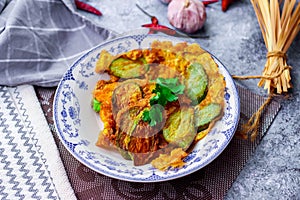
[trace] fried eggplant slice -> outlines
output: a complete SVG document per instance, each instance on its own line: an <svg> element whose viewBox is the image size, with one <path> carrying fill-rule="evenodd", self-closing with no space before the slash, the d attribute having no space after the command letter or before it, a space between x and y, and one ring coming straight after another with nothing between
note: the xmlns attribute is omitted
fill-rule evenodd
<svg viewBox="0 0 300 200"><path fill-rule="evenodd" d="M126 79L139 77L143 75L149 70L149 66L144 58L142 57L135 60L132 60L128 58L124 57L121 56L112 61L109 67L112 74L115 76Z"/></svg>
<svg viewBox="0 0 300 200"><path fill-rule="evenodd" d="M185 83L187 95L192 101L193 105L197 105L203 98L204 100L205 95L207 91L208 82L208 78L206 74L204 69L201 64L197 63L191 63L186 70Z"/></svg>
<svg viewBox="0 0 300 200"><path fill-rule="evenodd" d="M114 89L112 97L112 110L115 117L117 113L117 112L122 109L126 107L128 107L135 102L142 98L142 92L140 86L136 83L132 81L133 82L124 82Z"/></svg>
<svg viewBox="0 0 300 200"><path fill-rule="evenodd" d="M149 158L150 158L151 154L159 149L159 135L157 134L162 127L163 123L159 125L152 127L148 125L148 123L142 121L142 117L143 111L141 111L139 107L132 107L126 110L126 108L118 112L117 119L117 125L118 129L116 132L116 147L118 147L121 154L125 159L129 159L134 160L135 163L138 163L138 165L145 164L145 162L150 162ZM139 155L144 157L144 161L139 159L138 159ZM135 161L135 158L139 160Z"/></svg>
<svg viewBox="0 0 300 200"><path fill-rule="evenodd" d="M108 70L109 68L110 63L111 63L114 58L115 57L108 52L109 51L103 50L102 50L99 56L99 58L96 63L95 72L99 73L103 73L103 72Z"/></svg>
<svg viewBox="0 0 300 200"><path fill-rule="evenodd" d="M193 108L189 107L182 107L181 109L171 114L169 118L167 119L165 127L163 129L163 135L166 141L173 145L180 147L184 150L188 149L191 144L193 141L197 133L194 124L194 112Z"/></svg>
<svg viewBox="0 0 300 200"><path fill-rule="evenodd" d="M222 111L222 106L219 106L221 105L214 103L212 103L206 106L201 109L197 105L195 108L195 126L200 128L208 125L209 123L220 115Z"/></svg>
<svg viewBox="0 0 300 200"><path fill-rule="evenodd" d="M147 123L142 120L143 112L140 107L133 107L119 111L117 117L116 121L117 127L117 134L116 136L117 146L134 153L145 153L153 150L157 150L153 146L155 142L150 140L154 139L164 123L163 122L155 126L151 126Z"/></svg>

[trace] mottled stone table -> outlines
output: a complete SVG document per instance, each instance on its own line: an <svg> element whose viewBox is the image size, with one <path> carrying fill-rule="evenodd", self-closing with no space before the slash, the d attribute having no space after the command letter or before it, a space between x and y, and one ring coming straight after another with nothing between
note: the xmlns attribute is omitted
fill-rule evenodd
<svg viewBox="0 0 300 200"><path fill-rule="evenodd" d="M289 93L289 97L283 101L282 107L277 117L257 148L253 155L237 178L232 187L228 192L226 199L300 199L300 92L300 44L300 35L298 35L288 52L288 64L293 66L292 73L292 80L293 88ZM203 29L197 33L209 37L207 38L197 39L201 46L208 50L223 62L231 74L242 75L254 75L261 74L266 60L266 50L256 17L250 1L240 0L233 3L226 12L222 12L220 2L207 7L207 20ZM91 0L85 1L100 9L103 14L101 17L84 12L80 12L95 23L119 33L125 32L138 28L143 24L150 23L150 19L139 10L134 4L137 3L148 12L158 17L160 23L165 25L170 26L167 17L167 5L163 4L158 0L122 0ZM257 87L258 80L249 80L239 82L252 91L262 95L266 95L266 91L261 88Z"/></svg>

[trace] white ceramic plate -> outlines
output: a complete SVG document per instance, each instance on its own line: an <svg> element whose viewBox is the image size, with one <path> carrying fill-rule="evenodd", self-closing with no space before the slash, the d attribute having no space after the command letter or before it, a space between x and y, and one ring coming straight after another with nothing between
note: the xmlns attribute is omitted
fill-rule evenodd
<svg viewBox="0 0 300 200"><path fill-rule="evenodd" d="M105 49L111 53L116 54L139 48L148 48L153 40L172 41L173 43L182 42L182 40L176 38L156 35L138 34L133 34L125 36L106 42L94 48L85 54L72 65L67 71L63 77L56 91L54 103L54 120L57 132L62 142L74 157L88 167L102 174L118 179L135 182L156 182L169 180L185 176L194 172L204 167L216 158L226 147L232 138L238 125L239 117L239 97L234 83L230 75L224 66L214 57L213 57L225 79L226 83L225 96L225 108L224 116L215 125L208 135L197 143L193 150L185 159L186 164L181 169L172 169L165 171L161 171L154 168L149 164L142 166L134 166L132 162L123 159L119 153L100 148L95 145L99 133L103 126L99 116L91 109L92 91L99 79L108 79L108 74L98 74L93 71L100 52Z"/></svg>

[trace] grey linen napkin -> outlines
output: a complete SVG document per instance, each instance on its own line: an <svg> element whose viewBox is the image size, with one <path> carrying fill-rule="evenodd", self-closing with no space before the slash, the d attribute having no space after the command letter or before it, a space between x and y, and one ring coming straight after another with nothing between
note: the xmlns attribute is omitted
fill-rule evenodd
<svg viewBox="0 0 300 200"><path fill-rule="evenodd" d="M105 40L114 36L113 32L97 25L78 14L73 0L0 0L0 85L14 86L24 84L29 84L43 86L54 86L58 84L63 74L72 63L81 55L88 50Z"/></svg>

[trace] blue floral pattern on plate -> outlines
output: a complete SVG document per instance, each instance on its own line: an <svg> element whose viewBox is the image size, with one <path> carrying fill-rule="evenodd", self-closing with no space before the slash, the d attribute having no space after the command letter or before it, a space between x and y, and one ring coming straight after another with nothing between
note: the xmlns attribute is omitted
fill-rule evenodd
<svg viewBox="0 0 300 200"><path fill-rule="evenodd" d="M107 74L100 74L94 73L94 67L100 52L104 49L115 55L119 53L138 48L148 48L152 41L156 40L177 42L181 42L184 40L165 36L141 34L136 33L131 35L125 36L103 43L92 49L76 61L64 75L56 91L54 102L54 121L59 137L65 146L75 158L90 168L104 175L122 180L137 182L156 182L174 179L187 175L196 171L207 165L219 155L226 147L232 138L238 125L240 108L239 107L239 98L237 90L233 81L229 73L219 60L213 56L214 60L218 64L220 72L225 76L226 86L224 98L225 102L224 115L215 125L208 135L197 143L193 150L185 159L186 164L181 169L169 169L165 171L161 171L154 168L149 164L142 166L134 166L132 162L124 159L118 153L97 147L95 144L99 133L103 126L100 117L91 109L92 92L98 80L102 79L104 80L109 78Z"/></svg>

